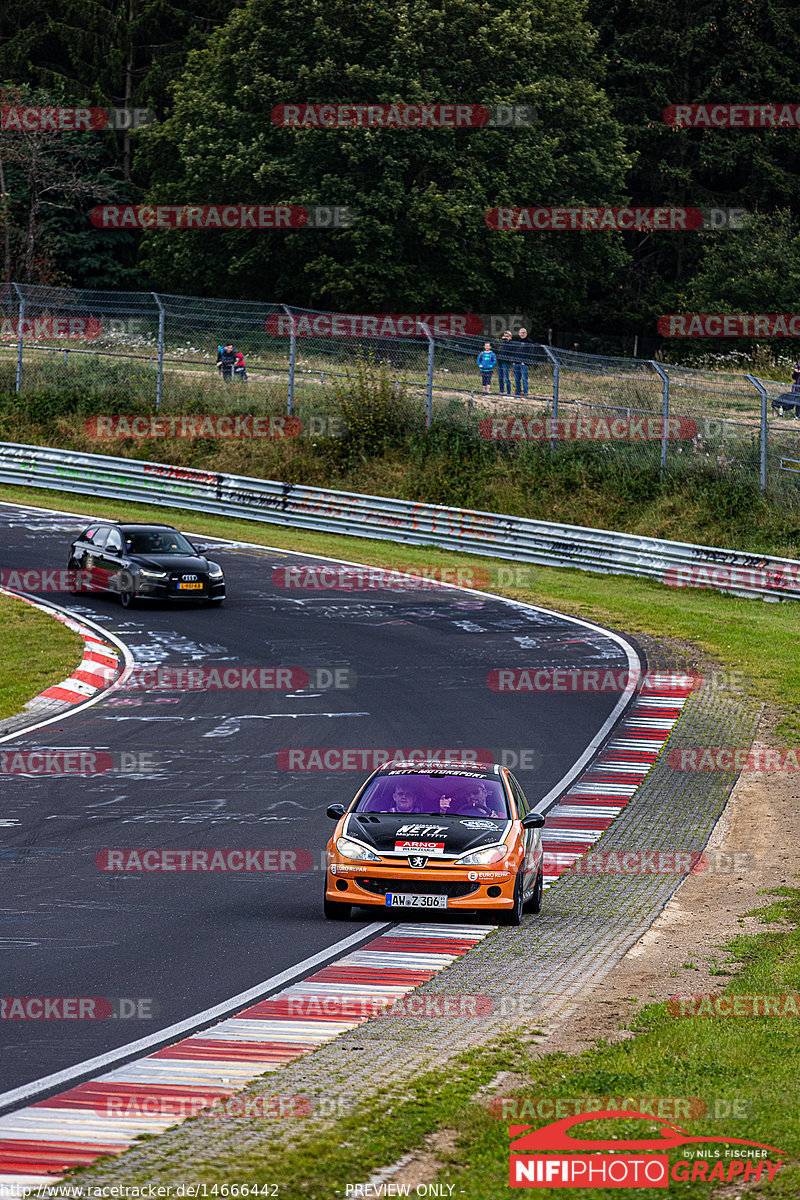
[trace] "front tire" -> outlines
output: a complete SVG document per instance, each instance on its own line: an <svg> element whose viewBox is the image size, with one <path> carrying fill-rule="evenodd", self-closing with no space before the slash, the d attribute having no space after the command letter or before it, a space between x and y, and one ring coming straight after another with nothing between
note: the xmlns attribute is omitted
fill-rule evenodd
<svg viewBox="0 0 800 1200"><path fill-rule="evenodd" d="M512 910L498 910L496 918L498 925L506 927L516 927L520 925L523 914L524 905L521 873L517 873L513 895L514 903Z"/></svg>
<svg viewBox="0 0 800 1200"><path fill-rule="evenodd" d="M333 901L324 898L323 905L324 917L329 920L347 920L351 917L352 905L345 903Z"/></svg>

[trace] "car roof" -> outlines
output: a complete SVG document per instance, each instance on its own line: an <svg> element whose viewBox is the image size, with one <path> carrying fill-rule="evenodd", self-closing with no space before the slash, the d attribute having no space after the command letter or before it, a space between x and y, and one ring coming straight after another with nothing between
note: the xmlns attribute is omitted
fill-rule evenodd
<svg viewBox="0 0 800 1200"><path fill-rule="evenodd" d="M101 525L113 527L127 531L134 531L142 529L166 529L179 532L175 527L165 523L149 522L145 523L125 522L101 518L96 518L85 527L88 528L95 525Z"/></svg>
<svg viewBox="0 0 800 1200"><path fill-rule="evenodd" d="M466 763L460 760L456 761L430 759L430 760L399 761L385 764L375 773L379 776L404 775L459 775L469 778L477 778L496 779L500 777L500 767L496 764L482 762L476 763Z"/></svg>

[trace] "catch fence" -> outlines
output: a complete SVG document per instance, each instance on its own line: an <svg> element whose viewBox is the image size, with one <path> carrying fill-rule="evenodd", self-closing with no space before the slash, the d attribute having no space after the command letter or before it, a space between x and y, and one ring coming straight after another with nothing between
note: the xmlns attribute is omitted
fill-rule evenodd
<svg viewBox="0 0 800 1200"><path fill-rule="evenodd" d="M85 394L106 398L109 415L120 402L136 400L155 412L228 411L294 415L311 431L334 436L348 396L368 394L381 379L384 410L393 408L407 430L443 423L459 426L489 441L542 444L554 454L579 446L607 457L610 462L673 472L710 471L762 489L791 508L800 507L800 421L791 418L798 411L780 403L791 385L740 373L701 370L644 359L602 356L536 343L504 342L476 331L474 317L354 317L269 303L171 295L55 288L10 283L0 285L0 392L27 395L46 389L74 390L77 406ZM216 368L219 348L231 344L244 355L246 378ZM476 359L488 340L498 361L485 393Z"/></svg>

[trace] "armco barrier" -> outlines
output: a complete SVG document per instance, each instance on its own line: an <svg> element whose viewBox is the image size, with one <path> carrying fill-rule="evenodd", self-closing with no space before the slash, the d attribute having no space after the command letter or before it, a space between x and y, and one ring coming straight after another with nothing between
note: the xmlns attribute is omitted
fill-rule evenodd
<svg viewBox="0 0 800 1200"><path fill-rule="evenodd" d="M503 515L323 489L110 456L77 453L56 448L0 443L0 482L154 504L265 522L272 524L419 545L426 545L527 563L646 577L676 586L708 587L742 596L759 596L768 600L800 599L800 561L792 560Z"/></svg>

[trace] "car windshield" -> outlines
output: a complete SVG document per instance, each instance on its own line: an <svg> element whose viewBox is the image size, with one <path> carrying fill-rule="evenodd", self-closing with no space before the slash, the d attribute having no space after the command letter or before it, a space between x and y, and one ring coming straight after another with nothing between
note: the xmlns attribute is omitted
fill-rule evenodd
<svg viewBox="0 0 800 1200"><path fill-rule="evenodd" d="M176 530L152 528L133 531L124 531L127 551L134 554L171 554L196 556L196 550L183 535Z"/></svg>
<svg viewBox="0 0 800 1200"><path fill-rule="evenodd" d="M508 810L503 787L498 779L435 772L428 774L409 774L387 775L376 778L361 797L354 811L380 813L406 813L443 816L507 817Z"/></svg>

